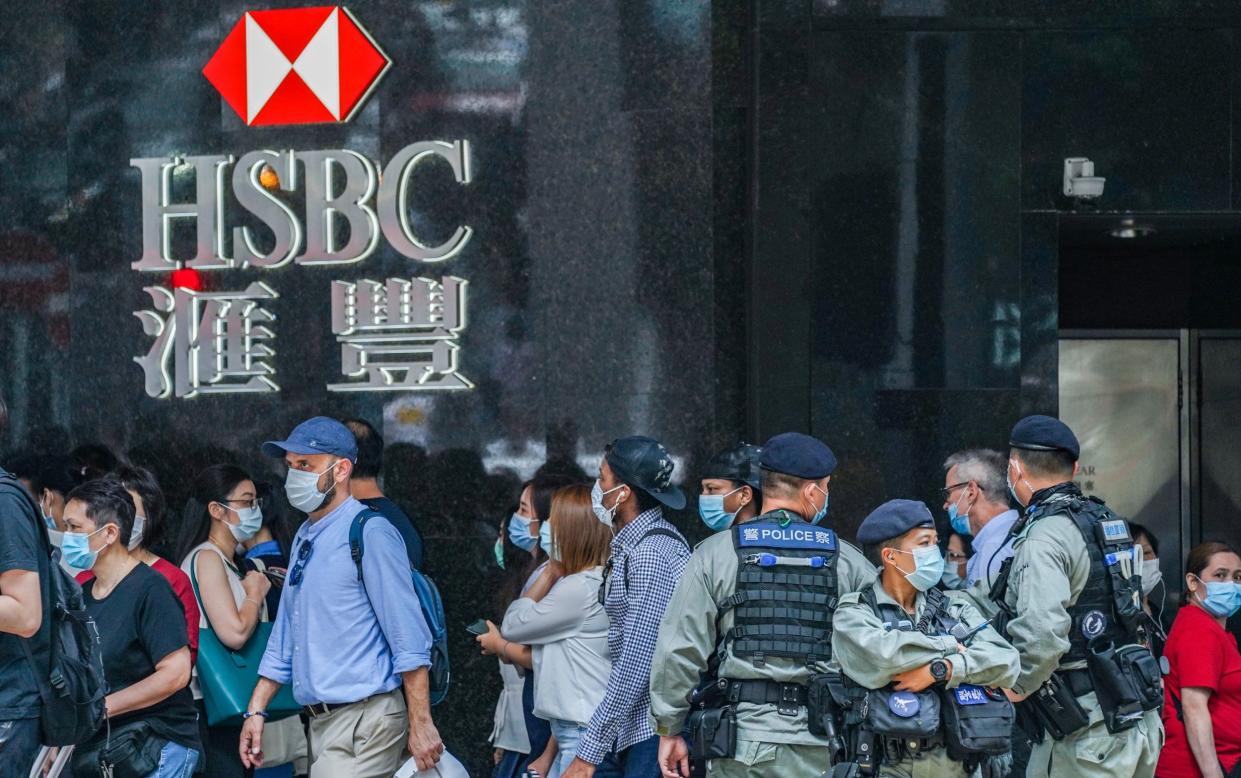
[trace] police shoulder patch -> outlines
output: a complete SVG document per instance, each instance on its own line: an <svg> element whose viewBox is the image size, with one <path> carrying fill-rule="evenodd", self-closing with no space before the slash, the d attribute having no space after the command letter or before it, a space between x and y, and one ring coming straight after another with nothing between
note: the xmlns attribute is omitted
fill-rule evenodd
<svg viewBox="0 0 1241 778"><path fill-rule="evenodd" d="M747 523L737 527L738 545L744 547L780 548L806 550L837 551L837 539L833 530L802 523L795 523L784 526L772 523Z"/></svg>

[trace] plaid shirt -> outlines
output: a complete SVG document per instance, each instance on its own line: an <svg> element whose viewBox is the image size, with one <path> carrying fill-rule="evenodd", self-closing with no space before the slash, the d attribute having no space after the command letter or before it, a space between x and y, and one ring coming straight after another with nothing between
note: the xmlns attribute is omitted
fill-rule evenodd
<svg viewBox="0 0 1241 778"><path fill-rule="evenodd" d="M605 608L610 620L608 640L613 666L605 694L580 741L577 756L596 766L611 752L618 752L655 735L650 709L649 684L650 670L661 619L690 557L688 545L665 535L655 535L638 542L650 530L657 527L677 531L662 516L662 509L656 508L640 514L620 531L612 541L612 571L608 582Z"/></svg>

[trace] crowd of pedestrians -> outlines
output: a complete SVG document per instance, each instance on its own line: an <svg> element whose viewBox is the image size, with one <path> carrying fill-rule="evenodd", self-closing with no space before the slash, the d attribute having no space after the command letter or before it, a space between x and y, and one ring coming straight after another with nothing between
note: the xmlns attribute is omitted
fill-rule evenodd
<svg viewBox="0 0 1241 778"><path fill-rule="evenodd" d="M493 778L663 778L717 776L1013 775L1231 776L1241 769L1241 654L1226 622L1241 606L1241 556L1225 542L1204 542L1188 554L1181 607L1167 632L1157 536L1082 495L1074 483L1080 449L1070 429L1050 417L1028 417L1012 428L1008 452L969 448L946 457L939 521L924 502L897 498L874 508L851 542L835 534L830 509L836 455L819 440L793 432L723 450L700 469L697 512L709 536L694 548L665 514L688 504L672 454L652 437L614 439L589 475L572 463L547 463L515 493L489 553L501 571L493 616L470 625L480 652L497 658L501 683L491 735ZM447 694L444 614L436 587L420 570L428 550L411 515L382 491L382 435L366 420L314 417L261 448L285 474L283 486L226 460L206 465L187 483L185 505L170 506L154 474L97 445L21 458L0 474L0 776L36 773L88 776L393 776L406 760L417 775L453 775L431 707Z"/></svg>

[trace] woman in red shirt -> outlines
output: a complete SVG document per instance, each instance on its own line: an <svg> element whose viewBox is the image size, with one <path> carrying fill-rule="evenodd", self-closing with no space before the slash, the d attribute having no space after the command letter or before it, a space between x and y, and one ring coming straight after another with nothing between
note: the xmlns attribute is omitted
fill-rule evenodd
<svg viewBox="0 0 1241 778"><path fill-rule="evenodd" d="M1165 681L1165 702L1163 714L1167 740L1156 769L1157 778L1223 778L1241 763L1241 653L1233 636L1225 628L1225 622L1241 605L1241 556L1229 545L1218 542L1205 542L1192 549L1187 560L1184 603L1173 624L1163 653L1170 666Z"/></svg>

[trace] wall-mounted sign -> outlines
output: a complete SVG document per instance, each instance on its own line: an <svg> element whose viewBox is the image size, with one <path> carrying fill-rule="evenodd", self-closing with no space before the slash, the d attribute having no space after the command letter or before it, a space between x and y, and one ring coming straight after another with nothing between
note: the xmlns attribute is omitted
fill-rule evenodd
<svg viewBox="0 0 1241 778"><path fill-rule="evenodd" d="M354 16L344 7L327 6L244 12L202 71L237 115L249 126L301 124L349 121L392 63Z"/></svg>

